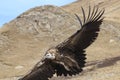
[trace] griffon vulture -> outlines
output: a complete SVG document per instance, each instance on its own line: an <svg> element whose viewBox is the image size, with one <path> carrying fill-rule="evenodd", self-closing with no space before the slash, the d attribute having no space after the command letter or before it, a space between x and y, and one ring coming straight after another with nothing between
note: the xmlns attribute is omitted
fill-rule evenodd
<svg viewBox="0 0 120 80"><path fill-rule="evenodd" d="M100 30L100 26L103 20L103 18L102 16L104 12L104 8L103 10L99 10L98 7L94 7L91 11L91 7L89 7L89 9L88 16L86 17L84 9L81 7L83 14L83 23L76 13L75 15L77 18L79 20L81 29L79 30L71 36L66 40L63 42L59 44L55 47L53 47L47 50L45 55L44 55L42 60L36 64L34 68L31 71L31 72L20 79L18 80L49 80L55 73L58 76L64 75L65 76L70 75L70 76L78 74L82 71L82 69L85 65L85 61L86 57L85 50L90 44L94 42L98 35L98 33Z"/></svg>

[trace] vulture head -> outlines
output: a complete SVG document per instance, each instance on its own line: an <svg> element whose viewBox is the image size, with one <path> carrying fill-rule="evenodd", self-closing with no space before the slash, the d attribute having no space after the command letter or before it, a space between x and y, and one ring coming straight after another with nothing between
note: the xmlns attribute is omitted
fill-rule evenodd
<svg viewBox="0 0 120 80"><path fill-rule="evenodd" d="M54 60L56 57L57 52L58 53L57 49L53 48L49 48L51 49L47 50L45 56L44 54L44 59L49 59Z"/></svg>

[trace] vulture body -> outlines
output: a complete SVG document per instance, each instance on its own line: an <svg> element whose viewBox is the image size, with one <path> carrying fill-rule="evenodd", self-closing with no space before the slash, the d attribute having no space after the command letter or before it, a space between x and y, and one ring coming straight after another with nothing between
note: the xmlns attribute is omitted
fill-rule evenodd
<svg viewBox="0 0 120 80"><path fill-rule="evenodd" d="M98 35L98 33L100 29L100 25L101 25L103 20L102 16L104 12L104 10L101 10L99 11L98 7L94 7L91 11L91 7L89 7L89 10L88 15L86 18L85 12L83 8L81 8L83 13L83 23L81 20L78 16L78 15L75 14L80 23L81 29L79 30L74 34L66 40L63 42L59 44L55 47L53 47L47 50L45 55L44 55L42 60L36 64L34 68L32 69L30 73L24 76L23 78L19 79L20 80L48 80L54 75L52 74L57 74L57 76L65 75L64 76L70 75L70 76L78 74L82 71L82 69L85 65L85 58L86 60L85 53L85 49L93 42L94 42Z"/></svg>

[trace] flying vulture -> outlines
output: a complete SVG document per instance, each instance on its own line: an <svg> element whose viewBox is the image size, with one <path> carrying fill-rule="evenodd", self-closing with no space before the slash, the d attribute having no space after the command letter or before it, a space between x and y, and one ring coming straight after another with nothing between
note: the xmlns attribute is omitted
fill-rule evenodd
<svg viewBox="0 0 120 80"><path fill-rule="evenodd" d="M75 14L75 15L77 18L79 20L81 29L79 30L63 42L54 47L50 48L47 50L45 55L44 55L42 60L36 64L34 68L32 69L30 73L29 73L23 77L18 80L49 80L55 73L58 76L64 75L65 76L70 75L70 76L78 74L82 71L82 69L85 65L85 61L86 57L85 50L88 46L94 42L98 35L98 33L100 30L100 25L101 25L103 21L103 17L102 16L104 12L104 9L100 10L98 10L100 9L96 6L95 5L91 11L91 7L89 6L88 16L86 18L85 11L82 7L81 7L83 15L83 23L81 20L78 15Z"/></svg>

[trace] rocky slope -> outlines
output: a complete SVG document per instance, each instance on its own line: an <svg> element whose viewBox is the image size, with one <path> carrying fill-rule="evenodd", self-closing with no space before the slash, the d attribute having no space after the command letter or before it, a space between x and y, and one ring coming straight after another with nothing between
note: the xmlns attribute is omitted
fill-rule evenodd
<svg viewBox="0 0 120 80"><path fill-rule="evenodd" d="M62 6L61 8L54 6L43 6L34 8L27 11L22 14L7 24L4 25L0 30L0 80L17 80L18 77L27 73L41 58L49 47L54 46L63 41L78 30L80 27L79 28L79 23L75 16L74 17L74 13L77 13L80 17L81 15L80 6L82 5L86 9L86 13L87 11L88 4L92 5L94 4L99 5L102 10L103 6L106 9L104 22L102 23L100 34L97 40L88 48L86 53L87 55L87 63L82 74L76 76L64 78L65 77L54 77L50 80L62 79L63 80L81 80L79 79L86 80L120 80L120 70L120 25L119 27L120 23L119 24L120 19L118 14L120 10L119 5L120 1L118 0L99 0L101 1L95 0L89 0L91 1L84 0L80 0L78 1L73 3L65 6Z"/></svg>
<svg viewBox="0 0 120 80"><path fill-rule="evenodd" d="M111 21L114 22L119 22L120 24L120 15L119 17L120 11L120 4L119 6L120 2L119 0L79 0L75 2L68 5L63 6L63 10L64 9L69 12L72 13L79 13L77 14L81 13L81 9L80 6L84 6L82 7L86 8L87 11L89 5L92 6L98 6L102 8L105 8L105 13L104 17L105 15L105 20Z"/></svg>
<svg viewBox="0 0 120 80"><path fill-rule="evenodd" d="M9 23L3 26L3 28L1 28L0 35L0 58L0 78L4 78L13 76L22 75L24 74L33 67L33 65L41 59L41 57L49 47L56 45L56 44L61 42L73 33L79 28L78 23L74 17L65 11L60 8L53 6L42 6L44 7L39 7L31 9L24 13L19 16L15 19ZM4 71L4 75L3 73ZM11 74L8 74L9 73Z"/></svg>

